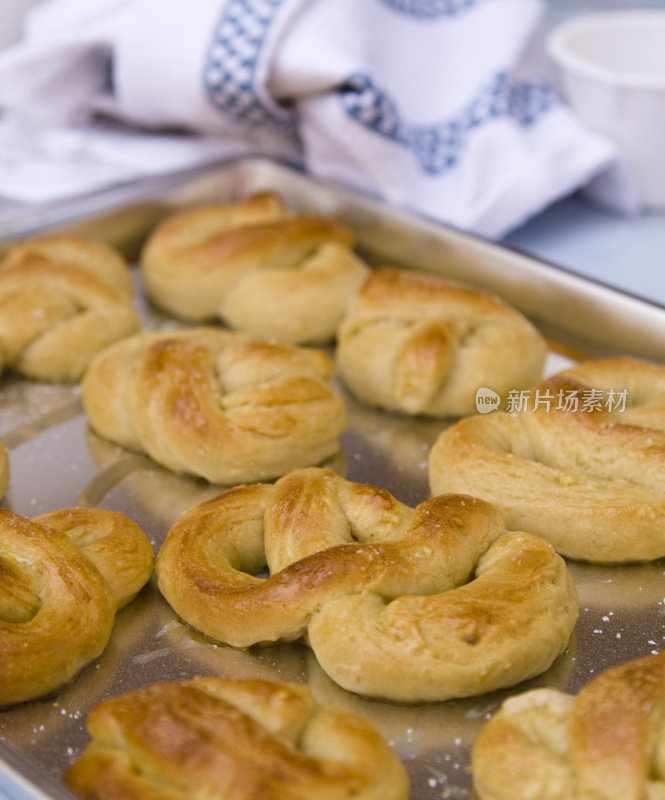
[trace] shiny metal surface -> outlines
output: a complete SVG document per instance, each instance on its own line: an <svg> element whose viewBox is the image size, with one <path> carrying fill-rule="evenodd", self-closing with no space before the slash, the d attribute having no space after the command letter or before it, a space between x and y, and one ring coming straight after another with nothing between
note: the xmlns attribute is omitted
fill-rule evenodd
<svg viewBox="0 0 665 800"><path fill-rule="evenodd" d="M471 699L407 707L367 700L340 689L325 676L307 647L299 643L241 650L213 644L181 622L160 596L154 581L118 616L112 638L103 656L54 696L0 712L0 770L3 779L36 798L68 798L60 783L61 773L86 745L85 715L102 698L154 682L182 679L202 674L257 676L305 682L320 702L333 703L372 719L406 765L411 778L413 800L465 799L473 797L468 769L470 750L479 728L506 695L543 684L575 692L601 669L663 648L665 637L665 561L646 565L608 568L570 563L582 600L579 622L568 650L545 675L513 689ZM121 209L75 222L77 228L113 240L131 252L154 219L183 204L212 199L234 199L256 189L277 188L294 207L334 215L353 227L363 253L375 263L395 263L429 269L483 285L499 293L538 322L557 342L549 361L550 371L560 367L575 352L594 354L625 352L665 360L665 309L632 298L492 244L409 217L343 190L319 184L274 164L260 161L231 164L173 187L154 198L125 198ZM131 454L93 435L81 411L78 386L46 386L5 374L0 385L0 435L10 451L12 478L4 505L26 516L73 504L95 505L124 511L142 526L157 551L170 525L184 509L219 492L221 488L171 474L142 456ZM345 394L350 420L341 453L331 465L348 478L382 485L403 501L414 505L428 496L426 467L429 448L444 424L438 420L410 419L369 409ZM173 324L146 305L139 291L138 298L146 327Z"/></svg>

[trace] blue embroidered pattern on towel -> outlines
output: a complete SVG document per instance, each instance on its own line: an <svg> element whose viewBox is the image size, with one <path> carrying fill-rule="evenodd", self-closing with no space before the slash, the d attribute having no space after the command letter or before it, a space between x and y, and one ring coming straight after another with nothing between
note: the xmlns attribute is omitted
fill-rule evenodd
<svg viewBox="0 0 665 800"><path fill-rule="evenodd" d="M224 11L216 27L213 39L209 47L203 73L204 87L207 96L214 106L234 122L255 128L267 126L287 134L295 135L296 125L295 115L290 109L270 106L258 96L255 85L256 72L260 54L272 22L285 0L229 0L224 5Z"/></svg>
<svg viewBox="0 0 665 800"><path fill-rule="evenodd" d="M398 12L406 14L410 16L422 19L434 19L444 16L453 16L466 10L475 5L479 0L379 0L379 2Z"/></svg>
<svg viewBox="0 0 665 800"><path fill-rule="evenodd" d="M360 124L379 135L411 150L424 172L439 175L455 167L471 134L481 126L499 118L510 118L521 127L529 127L539 120L545 113L560 102L557 94L547 83L534 81L511 81L507 73L501 71L453 118L428 126L415 126L404 121L397 105L387 92L376 86L371 77L363 74L353 74L339 90L339 96L346 113Z"/></svg>

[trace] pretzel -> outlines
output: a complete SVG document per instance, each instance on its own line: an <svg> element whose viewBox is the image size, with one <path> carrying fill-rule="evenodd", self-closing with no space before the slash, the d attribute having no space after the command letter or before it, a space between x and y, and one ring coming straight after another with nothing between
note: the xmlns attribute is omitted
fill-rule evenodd
<svg viewBox="0 0 665 800"><path fill-rule="evenodd" d="M476 391L483 386L503 395L510 389L528 387L541 378L546 354L544 337L520 314L492 294L438 276L409 270L385 267L374 271L351 302L338 330L337 365L343 381L356 396L368 404L409 414L423 414L440 417L465 415L475 411Z"/></svg>
<svg viewBox="0 0 665 800"><path fill-rule="evenodd" d="M508 527L529 531L547 538L561 554L573 559L606 564L648 561L665 556L665 368L625 358L591 361L563 371L534 388L532 408L519 412L499 411L464 419L440 434L429 455L429 480L432 493L469 492L496 505L504 515ZM625 388L629 393L625 411L608 400L619 397ZM586 409L583 403L591 397L600 401L600 408ZM577 396L579 407L566 409L565 403ZM549 397L549 404L535 404L536 392L541 401Z"/></svg>
<svg viewBox="0 0 665 800"><path fill-rule="evenodd" d="M602 800L639 800L661 796L665 779L662 757L662 720L665 707L665 654L661 653L623 664L600 674L573 696L553 689L540 688L509 698L481 731L475 743L472 756L473 781L479 800L567 800L571 798Z"/></svg>
<svg viewBox="0 0 665 800"><path fill-rule="evenodd" d="M52 382L75 382L79 380L93 355L111 343L138 330L139 322L133 303L133 286L127 265L117 252L102 242L62 235L39 238L17 245L0 264L0 368L12 368L29 377Z"/></svg>
<svg viewBox="0 0 665 800"><path fill-rule="evenodd" d="M345 307L370 270L351 250L352 237L349 231L331 219L310 215L293 215L279 197L270 191L252 195L238 204L201 205L174 213L156 228L147 241L141 256L141 270L147 294L157 305L181 318L201 322L219 318L231 327L261 338L272 338L297 344L325 342L332 339Z"/></svg>
<svg viewBox="0 0 665 800"><path fill-rule="evenodd" d="M92 428L102 436L131 449L142 451L174 472L197 475L213 483L225 484L274 478L295 467L319 463L339 450L338 436L346 427L346 413L341 399L328 384L333 365L323 351L302 349L291 345L253 340L242 334L210 328L197 328L188 330L140 333L108 348L93 360L82 384L83 405Z"/></svg>
<svg viewBox="0 0 665 800"><path fill-rule="evenodd" d="M153 566L152 547L138 526L121 513L97 509L71 508L48 513L31 520L0 508L0 680L0 705L10 705L43 696L72 680L80 670L103 652L110 636L116 611L129 602L150 577Z"/></svg>
<svg viewBox="0 0 665 800"><path fill-rule="evenodd" d="M152 685L102 702L88 714L88 729L93 739L79 759L65 773L64 782L77 796L91 800L114 797L160 800L253 800L260 797L276 800L344 800L407 800L409 779L401 763L374 727L361 717L317 704L306 687L297 684L209 677L184 682Z"/></svg>
<svg viewBox="0 0 665 800"><path fill-rule="evenodd" d="M293 471L275 483L235 487L185 513L170 530L158 554L156 568L160 590L173 609L188 623L214 640L241 647L305 636L324 671L343 688L369 696L408 703L474 695L516 683L546 670L566 646L577 617L577 596L564 562L543 539L518 532L506 533L500 514L485 502L462 495L435 498L411 510L381 488L347 481L329 470L313 468ZM266 579L255 576L267 564L272 575Z"/></svg>
<svg viewBox="0 0 665 800"><path fill-rule="evenodd" d="M154 555L152 546L140 527L123 513L97 508L74 507L50 511L31 518L33 522L66 535L79 551L93 563L111 588L119 611L129 604L152 576Z"/></svg>

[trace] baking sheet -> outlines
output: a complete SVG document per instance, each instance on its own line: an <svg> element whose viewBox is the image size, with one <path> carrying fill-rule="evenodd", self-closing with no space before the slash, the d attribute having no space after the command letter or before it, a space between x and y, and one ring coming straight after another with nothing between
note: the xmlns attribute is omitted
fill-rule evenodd
<svg viewBox="0 0 665 800"><path fill-rule="evenodd" d="M479 728L507 695L540 685L574 692L602 669L662 649L665 638L665 560L650 564L615 568L569 564L581 597L580 617L568 650L546 674L511 689L469 699L407 707L367 700L340 689L322 672L310 651L300 642L241 650L214 644L182 623L161 597L153 580L131 605L119 613L107 650L72 683L51 697L0 712L0 789L9 785L35 798L69 798L59 776L86 745L85 713L105 697L156 682L183 679L202 674L241 675L306 682L320 702L332 703L371 719L403 761L410 775L412 800L471 799L470 750ZM259 160L238 162L191 176L152 195L125 197L119 207L90 209L91 215L47 220L14 229L16 237L62 228L106 238L132 255L153 223L176 207L204 200L234 200L258 189L277 189L294 208L335 216L354 229L362 254L372 262L424 268L495 290L534 320L554 342L547 369L556 370L578 354L598 355L625 353L662 361L665 357L665 309L474 237L424 221L337 187L324 185L274 163ZM10 451L11 483L3 504L26 517L71 504L96 505L123 511L143 527L156 550L180 512L221 490L202 481L175 476L143 456L128 452L97 437L85 424L78 386L48 386L5 374L0 383L0 435ZM342 451L330 464L347 478L381 485L412 506L427 498L427 451L444 425L440 420L412 419L371 409L352 399L338 383L347 403L350 425L342 438ZM138 286L137 300L146 328L174 323L147 305Z"/></svg>

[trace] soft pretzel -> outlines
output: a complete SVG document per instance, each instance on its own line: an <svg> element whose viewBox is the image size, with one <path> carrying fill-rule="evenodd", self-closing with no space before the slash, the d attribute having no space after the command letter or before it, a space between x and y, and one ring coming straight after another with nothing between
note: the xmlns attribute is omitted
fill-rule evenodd
<svg viewBox="0 0 665 800"><path fill-rule="evenodd" d="M31 520L0 508L0 680L0 705L9 705L42 696L70 681L86 665L102 653L110 637L116 611L130 601L153 573L153 549L139 527L121 513L98 509L71 508L48 513Z"/></svg>
<svg viewBox="0 0 665 800"><path fill-rule="evenodd" d="M531 323L501 300L487 292L433 275L409 270L386 267L373 272L351 302L338 330L337 365L344 382L355 395L368 404L409 414L423 414L442 417L474 413L477 389L488 388L501 395L513 388L524 388L541 379L546 353L545 341Z"/></svg>
<svg viewBox="0 0 665 800"><path fill-rule="evenodd" d="M587 362L559 373L531 390L532 407L517 412L499 411L464 419L440 434L429 455L429 476L432 493L467 492L492 502L503 512L507 526L532 532L547 538L564 556L596 563L621 563L647 561L665 556L665 368L626 358ZM628 397L624 411L619 399L625 389ZM577 410L569 403L577 397Z"/></svg>
<svg viewBox="0 0 665 800"><path fill-rule="evenodd" d="M147 582L152 574L154 557L152 546L140 527L123 513L97 508L74 507L50 511L31 518L33 522L67 535L70 540L96 567L111 588L119 611L131 602Z"/></svg>
<svg viewBox="0 0 665 800"><path fill-rule="evenodd" d="M665 790L662 719L665 708L665 653L642 658L605 671L592 680L575 696L544 687L511 697L482 729L475 743L472 758L473 781L479 800L636 800L662 797Z"/></svg>
<svg viewBox="0 0 665 800"><path fill-rule="evenodd" d="M362 717L317 704L305 686L290 683L205 677L186 682L151 685L102 702L89 713L87 722L92 741L78 760L65 773L64 782L77 796L91 800L114 797L130 800L213 800L269 798L276 800L345 800L407 800L408 778L405 769L375 728Z"/></svg>
<svg viewBox="0 0 665 800"><path fill-rule="evenodd" d="M339 435L346 427L346 415L341 398L333 391L328 381L333 368L330 360L322 351L302 349L289 344L261 342L236 333L210 328L197 328L189 330L141 333L109 347L92 361L82 385L83 404L92 428L102 436L130 448L143 451L174 472L194 474L214 483L225 484L273 478L295 467L319 463L339 450Z"/></svg>
<svg viewBox="0 0 665 800"><path fill-rule="evenodd" d="M93 355L111 343L138 330L139 320L133 304L133 288L128 267L120 255L104 243L71 236L51 236L31 240L16 246L0 264L0 367L10 367L26 375L40 380L58 382L78 381Z"/></svg>
<svg viewBox="0 0 665 800"><path fill-rule="evenodd" d="M506 533L500 514L485 502L461 495L436 498L411 509L380 488L349 482L329 470L312 468L293 471L272 485L262 484L235 487L185 513L171 528L157 558L158 585L165 598L185 621L215 640L241 647L296 638L304 634L324 671L342 687L361 694L406 702L437 700L474 695L512 684L545 671L565 648L577 617L577 596L564 562L543 539L522 533ZM266 579L255 576L267 564L272 575Z"/></svg>
<svg viewBox="0 0 665 800"><path fill-rule="evenodd" d="M199 206L175 213L158 226L146 242L141 258L142 274L147 294L158 305L179 317L200 322L218 317L231 327L262 338L273 338L293 343L321 343L332 339L345 307L370 270L351 250L352 237L349 231L331 219L309 215L293 215L275 193L263 192L251 196L237 204Z"/></svg>

